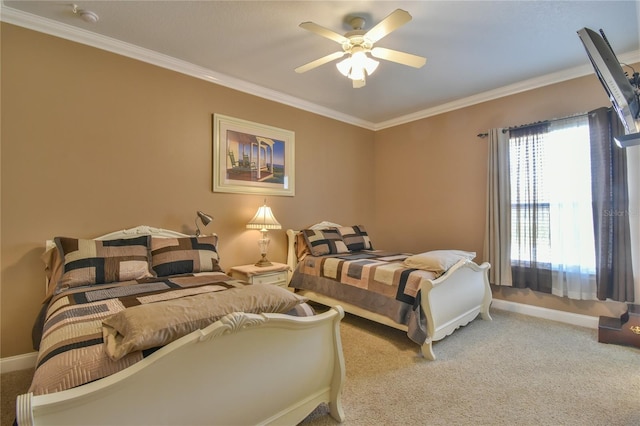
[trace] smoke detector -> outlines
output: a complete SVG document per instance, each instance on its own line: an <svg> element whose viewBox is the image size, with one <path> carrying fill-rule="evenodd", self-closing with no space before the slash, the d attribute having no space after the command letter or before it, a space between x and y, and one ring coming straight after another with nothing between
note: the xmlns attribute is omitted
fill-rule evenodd
<svg viewBox="0 0 640 426"><path fill-rule="evenodd" d="M71 5L73 9L73 13L77 15L83 20L86 22L91 23L95 23L99 20L99 16L96 13L89 10L79 8L76 4Z"/></svg>

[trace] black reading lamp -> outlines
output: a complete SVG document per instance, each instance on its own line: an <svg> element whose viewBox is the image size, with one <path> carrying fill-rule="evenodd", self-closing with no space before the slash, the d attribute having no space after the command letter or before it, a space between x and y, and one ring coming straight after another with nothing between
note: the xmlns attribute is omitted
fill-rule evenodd
<svg viewBox="0 0 640 426"><path fill-rule="evenodd" d="M195 220L196 227L197 229L196 233L196 237L201 235L201 232L197 222L199 218L204 226L207 226L213 219L213 217L201 211L197 211L197 216Z"/></svg>

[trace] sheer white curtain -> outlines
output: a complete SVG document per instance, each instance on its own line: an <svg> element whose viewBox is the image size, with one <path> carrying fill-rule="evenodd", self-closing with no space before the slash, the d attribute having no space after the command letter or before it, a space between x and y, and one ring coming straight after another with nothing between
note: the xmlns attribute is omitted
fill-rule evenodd
<svg viewBox="0 0 640 426"><path fill-rule="evenodd" d="M525 128L509 133L503 133L502 129L492 129L489 133L489 147L486 224L484 247L485 256L492 266L489 279L491 284L530 288L537 291L550 292L561 297L594 300L597 296L595 272L595 251L591 193L591 172L589 122L585 114Z"/></svg>
<svg viewBox="0 0 640 426"><path fill-rule="evenodd" d="M484 256L491 265L489 272L489 283L496 285L512 286L512 280L510 256L511 246L511 213L509 167L509 143L508 134L503 133L503 129L491 129L488 133L489 153L488 157L487 190L488 197L487 201L484 246Z"/></svg>
<svg viewBox="0 0 640 426"><path fill-rule="evenodd" d="M545 139L544 190L549 201L550 255L552 275L552 293L557 296L578 299L595 300L597 294L595 272L595 250L592 211L591 186L591 168L588 117L584 115L555 121L550 124L548 134Z"/></svg>

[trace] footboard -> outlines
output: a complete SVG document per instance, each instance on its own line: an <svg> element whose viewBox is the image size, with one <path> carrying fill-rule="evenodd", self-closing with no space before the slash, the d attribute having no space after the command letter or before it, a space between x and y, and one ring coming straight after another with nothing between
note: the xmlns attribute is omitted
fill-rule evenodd
<svg viewBox="0 0 640 426"><path fill-rule="evenodd" d="M431 344L449 335L458 328L467 324L479 315L486 320L491 320L489 312L492 296L488 278L489 263L485 262L480 265L468 261L456 264L440 277L434 280L427 280L423 282L421 303L426 316L429 337L422 348L423 355L429 359L435 359Z"/></svg>
<svg viewBox="0 0 640 426"><path fill-rule="evenodd" d="M325 313L309 317L296 317L280 314L257 314L232 313L202 330L198 330L166 346L127 369L100 380L72 389L46 395L25 394L18 397L16 409L18 425L74 425L205 424L218 425L295 424L302 420L321 403L328 403L332 417L339 421L344 419L340 398L345 374L339 327L344 311L338 306Z"/></svg>

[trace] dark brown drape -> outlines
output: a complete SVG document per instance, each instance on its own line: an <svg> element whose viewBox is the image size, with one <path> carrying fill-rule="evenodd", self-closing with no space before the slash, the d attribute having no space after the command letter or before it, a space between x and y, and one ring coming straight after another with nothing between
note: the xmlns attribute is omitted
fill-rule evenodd
<svg viewBox="0 0 640 426"><path fill-rule="evenodd" d="M600 300L612 299L623 302L634 302L634 286L632 266L629 217L630 215L627 176L626 150L615 146L614 137L625 133L617 116L611 109L601 108L589 113L592 173L592 195L596 264L597 296Z"/></svg>

